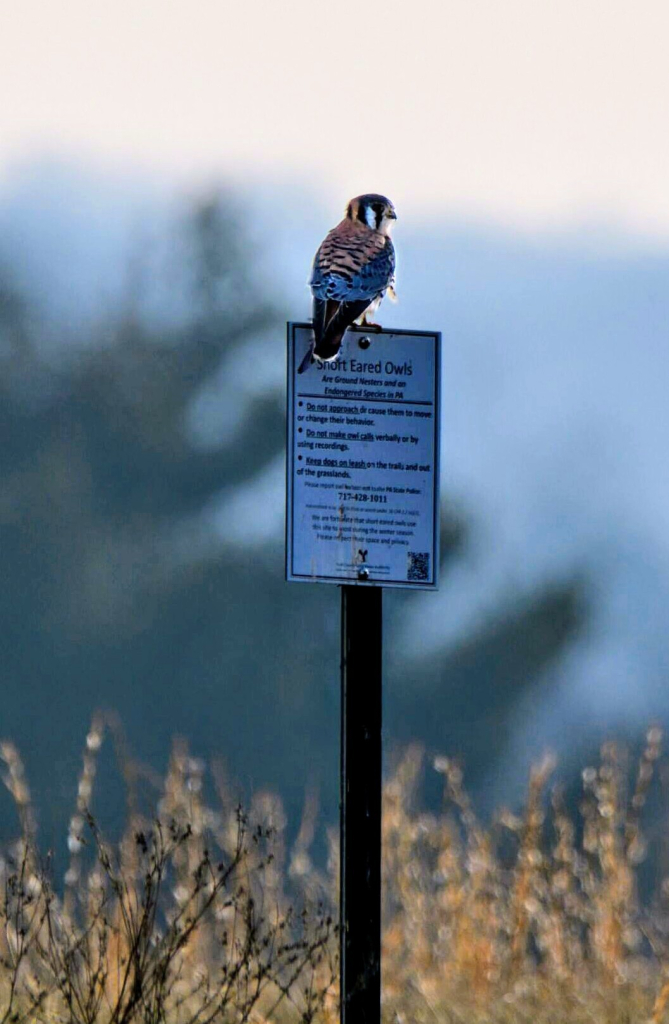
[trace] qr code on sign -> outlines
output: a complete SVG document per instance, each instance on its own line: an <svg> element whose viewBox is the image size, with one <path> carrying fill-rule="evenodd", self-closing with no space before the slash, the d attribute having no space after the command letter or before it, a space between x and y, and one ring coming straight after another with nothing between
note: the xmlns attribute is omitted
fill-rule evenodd
<svg viewBox="0 0 669 1024"><path fill-rule="evenodd" d="M409 551L407 554L408 559L407 578L410 581L422 582L429 581L430 575L430 554L427 552L415 552Z"/></svg>

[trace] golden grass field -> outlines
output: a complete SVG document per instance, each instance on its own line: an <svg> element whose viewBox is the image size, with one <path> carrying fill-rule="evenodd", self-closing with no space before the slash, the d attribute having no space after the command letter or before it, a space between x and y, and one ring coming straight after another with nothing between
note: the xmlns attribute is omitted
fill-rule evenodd
<svg viewBox="0 0 669 1024"><path fill-rule="evenodd" d="M176 744L165 779L152 781L158 796L149 814L138 809L139 768L125 758L120 763L128 788L128 826L119 846L108 845L90 814L98 752L110 724L100 715L89 730L68 841L70 861L62 879L38 853L34 812L19 753L9 741L0 745L5 780L18 810L21 838L0 859L0 1024L34 1021L130 1024L134 1022L333 1024L338 1021L337 938L338 845L336 832L330 833L328 868L318 871L309 855L318 816L313 798L307 800L298 837L289 849L281 801L271 794L257 794L246 814L235 805L220 775ZM419 748L407 749L385 784L383 823L383 1021L400 1023L517 1024L658 1024L669 1019L669 925L663 884L649 901L639 900L638 867L647 855L641 815L660 760L661 731L653 726L636 766L615 743L603 746L599 765L583 769L580 811L572 817L551 778L554 764L548 758L529 775L525 806L517 813L500 811L488 825L477 821L456 762L441 757L428 764ZM437 815L420 810L420 779L424 770L441 772L444 784L443 810Z"/></svg>

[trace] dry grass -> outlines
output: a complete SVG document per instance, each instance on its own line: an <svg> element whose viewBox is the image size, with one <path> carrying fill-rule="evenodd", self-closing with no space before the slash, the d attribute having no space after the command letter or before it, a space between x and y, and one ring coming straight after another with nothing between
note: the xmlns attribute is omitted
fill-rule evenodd
<svg viewBox="0 0 669 1024"><path fill-rule="evenodd" d="M636 869L646 851L639 821L659 755L660 729L650 729L630 799L626 799L627 775L623 753L613 744L604 745L600 767L583 771L583 795L578 822L570 820L558 789L547 792L553 765L548 759L532 771L523 814L501 813L490 828L480 827L464 789L460 769L449 759L437 759L435 767L444 776L446 813L439 817L412 813L413 796L421 766L421 752L411 751L386 787L384 825L386 924L384 936L385 996L389 1012L401 1021L538 1022L655 1022L664 1021L669 992L663 969L667 961L666 922L657 907L641 909L637 892Z"/></svg>
<svg viewBox="0 0 669 1024"><path fill-rule="evenodd" d="M61 887L53 884L49 865L40 862L35 841L35 822L21 760L12 744L5 742L0 748L7 769L5 779L19 811L23 834L0 867L0 1024L33 1021L127 1024L167 1021L194 1024L277 1021L310 1023L323 1008L335 981L334 922L314 877L293 888L291 901L284 890L283 815L277 799L261 794L247 815L221 791L217 810L207 807L203 795L204 765L177 744L152 817L139 813L134 766L125 758L121 763L129 785L129 828L116 849L106 843L87 809L91 799L97 758L107 723L99 717L89 733L68 842L71 858Z"/></svg>
<svg viewBox="0 0 669 1024"><path fill-rule="evenodd" d="M136 764L120 758L129 793L128 829L118 848L110 849L89 814L97 757L108 723L98 717L89 733L68 844L72 858L60 887L36 853L35 820L19 755L9 742L0 747L6 782L18 808L22 835L0 866L0 1023L29 1021L134 1022L333 1024L338 1018L336 907L338 856L336 836L331 834L328 871L318 872L309 856L317 809L310 798L294 848L286 850L284 814L277 797L258 794L247 816L235 807L216 772L218 805L209 807L203 796L204 765L177 744L151 816L138 811ZM662 907L663 890L650 905L640 905L637 875L646 850L640 819L660 756L661 732L653 727L632 779L623 750L606 743L598 766L584 769L582 802L576 819L568 813L558 788L549 788L553 765L548 759L532 771L522 813L501 812L488 827L477 821L457 763L443 757L433 763L444 779L444 806L439 815L420 811L419 784L426 760L419 749L409 749L385 785L383 827L384 905L383 966L383 1019L389 1023L466 1022L470 1024L620 1024L669 1022L669 920Z"/></svg>

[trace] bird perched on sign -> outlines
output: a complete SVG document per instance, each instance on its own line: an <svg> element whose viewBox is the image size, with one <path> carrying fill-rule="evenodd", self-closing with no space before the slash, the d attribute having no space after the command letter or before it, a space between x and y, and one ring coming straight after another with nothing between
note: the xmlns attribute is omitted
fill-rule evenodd
<svg viewBox="0 0 669 1024"><path fill-rule="evenodd" d="M337 358L346 329L358 320L364 327L378 327L366 318L376 310L387 290L394 297L395 254L390 232L396 218L394 206L386 197L378 194L364 194L349 201L344 219L328 233L315 255L310 283L313 296L313 319L314 341L298 370L301 374L314 361L330 361Z"/></svg>

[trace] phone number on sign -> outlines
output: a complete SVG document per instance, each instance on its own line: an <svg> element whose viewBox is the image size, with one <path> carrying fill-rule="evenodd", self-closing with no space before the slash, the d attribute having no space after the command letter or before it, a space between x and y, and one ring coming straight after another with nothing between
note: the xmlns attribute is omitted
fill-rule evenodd
<svg viewBox="0 0 669 1024"><path fill-rule="evenodd" d="M350 492L339 492L339 501L346 501L367 502L383 504L387 503L387 496L380 494L369 494Z"/></svg>

